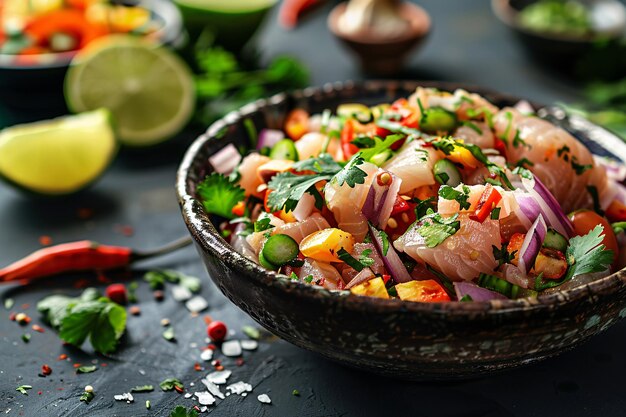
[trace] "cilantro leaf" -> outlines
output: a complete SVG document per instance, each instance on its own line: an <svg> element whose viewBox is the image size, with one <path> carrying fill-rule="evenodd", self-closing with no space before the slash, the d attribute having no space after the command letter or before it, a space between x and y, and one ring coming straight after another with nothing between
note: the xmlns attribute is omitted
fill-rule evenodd
<svg viewBox="0 0 626 417"><path fill-rule="evenodd" d="M271 220L269 217L266 217L261 219L254 222L254 232L259 232L267 230L276 227L270 224Z"/></svg>
<svg viewBox="0 0 626 417"><path fill-rule="evenodd" d="M197 187L197 194L203 205L206 212L211 214L218 215L225 218L230 219L235 217L232 211L236 204L245 199L245 191L238 185L232 183L223 174L213 173L203 180Z"/></svg>
<svg viewBox="0 0 626 417"><path fill-rule="evenodd" d="M84 391L81 395L79 399L82 402L84 402L88 404L92 401L95 396L94 392L92 391Z"/></svg>
<svg viewBox="0 0 626 417"><path fill-rule="evenodd" d="M358 184L364 184L367 173L359 168L357 167L365 162L361 154L363 153L359 152L353 156L343 168L331 179L341 187L345 182L349 187L354 188Z"/></svg>
<svg viewBox="0 0 626 417"><path fill-rule="evenodd" d="M498 261L498 266L502 265L506 263L511 263L511 260L515 257L516 251L509 253L507 249L507 245L503 244L501 248L499 248L492 244L492 249L495 260Z"/></svg>
<svg viewBox="0 0 626 417"><path fill-rule="evenodd" d="M165 391L170 391L178 387L179 389L183 389L184 387L183 383L178 379L176 378L168 378L164 380L159 384L159 385L162 390Z"/></svg>
<svg viewBox="0 0 626 417"><path fill-rule="evenodd" d="M417 204L415 208L416 217L418 220L422 218L427 215L428 211L436 209L437 205L437 197L430 197L423 200L416 199L412 200Z"/></svg>
<svg viewBox="0 0 626 417"><path fill-rule="evenodd" d="M334 175L342 169L342 166L333 159L331 155L324 153L315 158L310 158L296 162L291 166L294 170L299 172L308 171L312 171L319 174L327 174Z"/></svg>
<svg viewBox="0 0 626 417"><path fill-rule="evenodd" d="M374 139L368 136L361 135L352 140L351 143L361 149L366 148L370 148L374 147L376 143Z"/></svg>
<svg viewBox="0 0 626 417"><path fill-rule="evenodd" d="M171 412L169 417L198 417L198 412L194 409L192 408L187 411L187 408L183 406L179 405Z"/></svg>
<svg viewBox="0 0 626 417"><path fill-rule="evenodd" d="M268 199L268 205L272 211L278 211L284 209L287 211L293 211L296 207L298 203L302 198L305 192L309 192L314 195L312 189L319 181L332 179L332 175L296 175L290 172L284 172L274 176L268 184L268 188L271 190Z"/></svg>
<svg viewBox="0 0 626 417"><path fill-rule="evenodd" d="M374 137L374 145L365 149L361 149L361 157L366 161L370 162L371 158L380 153L388 149L392 146L397 142L405 138L405 135L399 134L395 134L393 135L388 135L383 141L378 137Z"/></svg>
<svg viewBox="0 0 626 417"><path fill-rule="evenodd" d="M432 213L432 212L422 220L422 224L418 227L417 232L424 237L427 247L432 248L437 246L447 239L449 237L455 234L460 228L460 221L457 220L458 216L458 213L448 218L443 217L437 213Z"/></svg>
<svg viewBox="0 0 626 417"><path fill-rule="evenodd" d="M567 274L568 279L581 274L604 271L613 261L614 254L612 250L606 249L605 245L602 244L604 228L602 225L598 225L585 236L577 236L570 239L566 254L566 259L570 268Z"/></svg>
<svg viewBox="0 0 626 417"><path fill-rule="evenodd" d="M455 190L453 187L446 185L442 185L439 190L438 195L443 198L447 200L454 200L458 202L461 210L469 209L471 205L468 200L469 198L470 190L468 186L464 185L462 187L462 191Z"/></svg>
<svg viewBox="0 0 626 417"><path fill-rule="evenodd" d="M116 346L126 327L126 312L124 308L106 298L101 298L96 289L90 288L85 290L80 297L74 298L57 295L46 297L37 304L37 308L43 315L45 320L58 330L60 338L66 342L78 346L82 345L88 337L95 351L102 353L109 353L115 350Z"/></svg>
<svg viewBox="0 0 626 417"><path fill-rule="evenodd" d="M62 321L59 335L61 339L68 343L79 346L89 337L91 344L96 351L102 353L109 353L114 351L118 342L126 328L126 310L122 307L106 298L101 298L97 300L82 302L68 308L67 314Z"/></svg>

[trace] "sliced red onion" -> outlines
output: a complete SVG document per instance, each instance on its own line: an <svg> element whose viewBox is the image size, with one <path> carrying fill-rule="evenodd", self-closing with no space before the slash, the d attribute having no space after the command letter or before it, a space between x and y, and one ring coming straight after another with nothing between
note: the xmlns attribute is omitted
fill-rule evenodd
<svg viewBox="0 0 626 417"><path fill-rule="evenodd" d="M499 299L505 300L507 297L501 294L478 286L472 283L468 282L455 282L453 283L455 290L456 295L459 301L460 300L467 295L471 297L472 301L487 301Z"/></svg>
<svg viewBox="0 0 626 417"><path fill-rule="evenodd" d="M395 250L391 241L389 243L386 257L383 250L383 241L380 235L380 232L370 224L369 226L371 234L374 237L373 241L380 255L387 270L396 283L401 283L411 281L412 279Z"/></svg>
<svg viewBox="0 0 626 417"><path fill-rule="evenodd" d="M539 215L541 211L540 207L535 198L526 193L521 193L516 193L516 200L518 204L518 208L515 212L516 217L518 218L527 231L532 225Z"/></svg>
<svg viewBox="0 0 626 417"><path fill-rule="evenodd" d="M259 132L257 146L257 151L265 147L272 147L279 141L285 138L284 132L280 130L272 129L263 129Z"/></svg>
<svg viewBox="0 0 626 417"><path fill-rule="evenodd" d="M293 211L293 215L298 221L302 221L308 218L312 212L315 205L315 198L312 194L305 193L302 197Z"/></svg>
<svg viewBox="0 0 626 417"><path fill-rule="evenodd" d="M372 279L376 277L375 276L374 273L369 269L371 268L365 268L359 272L345 287L345 289L349 289L357 285L359 285Z"/></svg>
<svg viewBox="0 0 626 417"><path fill-rule="evenodd" d="M229 144L223 148L210 157L209 158L209 162L215 172L222 174L230 174L238 165L241 160L241 156L239 152L233 144Z"/></svg>
<svg viewBox="0 0 626 417"><path fill-rule="evenodd" d="M518 255L519 256L518 267L524 276L532 269L535 260L541 248L547 232L547 227L542 215L539 215L527 233Z"/></svg>
<svg viewBox="0 0 626 417"><path fill-rule="evenodd" d="M388 171L392 179L390 183L385 185L380 185L375 178L369 190L364 204L361 211L368 220L378 227L384 228L391 214L401 185L402 180ZM377 176L386 171L380 170L375 174Z"/></svg>
<svg viewBox="0 0 626 417"><path fill-rule="evenodd" d="M547 224L565 237L569 237L573 236L573 228L571 223L567 217L563 212L559 203L541 181L534 175L532 179L522 178L522 183L527 192L534 197L539 205L541 212Z"/></svg>

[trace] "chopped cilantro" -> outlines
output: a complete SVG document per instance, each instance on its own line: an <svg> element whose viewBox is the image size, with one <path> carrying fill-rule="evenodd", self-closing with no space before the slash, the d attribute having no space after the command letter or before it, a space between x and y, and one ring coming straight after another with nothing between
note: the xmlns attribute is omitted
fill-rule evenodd
<svg viewBox="0 0 626 417"><path fill-rule="evenodd" d="M508 110L505 114L505 116L507 120L507 125L504 132L503 133L499 138L500 139L507 145L508 145L508 138L512 125L513 114L509 111Z"/></svg>
<svg viewBox="0 0 626 417"><path fill-rule="evenodd" d="M586 171L594 167L593 166L592 164L587 164L585 165L579 164L577 159L574 155L571 159L571 165L573 170L575 171L576 175L581 175Z"/></svg>
<svg viewBox="0 0 626 417"><path fill-rule="evenodd" d="M367 267L371 266L375 263L374 259L371 258L370 255L372 253L372 249L369 249L369 248L362 251L358 259L361 264Z"/></svg>
<svg viewBox="0 0 626 417"><path fill-rule="evenodd" d="M84 391L81 395L79 399L82 402L86 402L84 403L88 404L92 401L95 396L94 392L92 391Z"/></svg>
<svg viewBox="0 0 626 417"><path fill-rule="evenodd" d="M153 289L161 289L166 281L171 283L178 284L186 288L192 292L195 293L199 292L201 288L201 282L199 278L187 275L178 271L170 270L155 270L147 272L144 276L144 280L149 283L150 287Z"/></svg>
<svg viewBox="0 0 626 417"><path fill-rule="evenodd" d="M29 333L25 333L24 335L23 333L21 337L24 343L29 343L31 339L31 335Z"/></svg>
<svg viewBox="0 0 626 417"><path fill-rule="evenodd" d="M29 390L33 388L31 385L21 385L17 387L16 390L17 391L25 395L29 395L28 394L27 390Z"/></svg>
<svg viewBox="0 0 626 417"><path fill-rule="evenodd" d="M180 406L176 406L174 410L170 413L169 417L198 417L198 413L195 409L191 408L188 411L186 407L179 405Z"/></svg>
<svg viewBox="0 0 626 417"><path fill-rule="evenodd" d="M520 166L517 166L517 167L513 169L512 173L518 175L523 178L530 180L532 180L534 177L532 173L532 172L527 169Z"/></svg>
<svg viewBox="0 0 626 417"><path fill-rule="evenodd" d="M311 158L300 161L293 164L292 168L299 172L308 171L312 171L318 174L327 174L334 175L342 169L342 166L333 159L332 156L326 153L322 153L316 158Z"/></svg>
<svg viewBox="0 0 626 417"><path fill-rule="evenodd" d="M483 131L474 123L470 121L463 121L460 123L464 126L466 126L476 132L477 134L482 135L483 133Z"/></svg>
<svg viewBox="0 0 626 417"><path fill-rule="evenodd" d="M458 301L463 302L469 302L473 301L472 297L468 294L466 294Z"/></svg>
<svg viewBox="0 0 626 417"><path fill-rule="evenodd" d="M298 275L294 272L292 271L289 277L290 279L291 280L298 281L299 279Z"/></svg>
<svg viewBox="0 0 626 417"><path fill-rule="evenodd" d="M534 163L526 158L522 158L516 163L516 167L520 167L524 168L524 165L530 166L530 167L534 166Z"/></svg>
<svg viewBox="0 0 626 417"><path fill-rule="evenodd" d="M460 229L460 221L458 220L458 213L450 217L445 218L438 214L431 211L422 221L422 224L418 227L417 232L424 237L427 247L432 248L437 246L454 234Z"/></svg>
<svg viewBox="0 0 626 417"><path fill-rule="evenodd" d="M139 392L137 393L146 392L152 392L154 389L153 385L145 385L141 386L136 386L130 389L132 390L129 391L134 392Z"/></svg>
<svg viewBox="0 0 626 417"><path fill-rule="evenodd" d="M383 140L377 137L374 137L374 145L365 149L361 149L361 157L366 161L370 162L373 157L387 150L397 142L405 138L405 135L399 134L389 135Z"/></svg>
<svg viewBox="0 0 626 417"><path fill-rule="evenodd" d="M450 186L446 185L442 185L439 190L438 195L442 198L448 200L453 200L458 202L461 210L469 209L471 205L468 200L470 191L469 187L465 185L462 186L462 191L456 190Z"/></svg>
<svg viewBox="0 0 626 417"><path fill-rule="evenodd" d="M300 396L300 394L299 390L295 389L292 391L292 395L295 396Z"/></svg>
<svg viewBox="0 0 626 417"><path fill-rule="evenodd" d="M530 145L526 145L528 144L521 138L519 129L517 129L513 141L513 146L517 148L518 147L524 145L522 146L526 146L530 147Z"/></svg>
<svg viewBox="0 0 626 417"><path fill-rule="evenodd" d="M168 378L164 380L159 384L159 385L162 390L165 391L169 391L174 390L176 386L180 389L184 389L184 386L180 380L176 378Z"/></svg>
<svg viewBox="0 0 626 417"><path fill-rule="evenodd" d="M254 232L259 232L267 230L276 227L270 224L271 220L269 217L266 217L261 219L254 222Z"/></svg>
<svg viewBox="0 0 626 417"><path fill-rule="evenodd" d="M486 184L490 184L496 186L502 186L502 182L498 180L487 177L487 178L484 179L484 181Z"/></svg>
<svg viewBox="0 0 626 417"><path fill-rule="evenodd" d="M348 162L341 171L340 171L330 180L334 182L341 187L345 182L349 187L354 188L358 184L364 184L367 173L359 168L358 169L358 165L364 164L364 160L360 153L356 153Z"/></svg>
<svg viewBox="0 0 626 417"><path fill-rule="evenodd" d="M428 161L428 151L424 149L418 149L420 148L416 149L416 152L420 153L421 155L418 157L419 161L424 162Z"/></svg>
<svg viewBox="0 0 626 417"><path fill-rule="evenodd" d="M363 135L359 136L358 136L354 139L353 139L351 143L361 149L366 148L372 148L376 143L374 139L368 136Z"/></svg>
<svg viewBox="0 0 626 417"><path fill-rule="evenodd" d="M494 207L490 215L490 218L493 220L498 220L500 215L501 209L501 207Z"/></svg>
<svg viewBox="0 0 626 417"><path fill-rule="evenodd" d="M76 369L76 373L80 374L85 373L91 373L96 371L97 369L98 368L94 365L84 365L86 366L81 366Z"/></svg>
<svg viewBox="0 0 626 417"><path fill-rule="evenodd" d="M507 245L503 244L501 248L499 248L492 244L492 249L495 260L498 261L498 266L502 265L506 263L511 263L511 260L514 258L517 251L514 251L510 253L507 250Z"/></svg>
<svg viewBox="0 0 626 417"><path fill-rule="evenodd" d="M562 147L557 150L557 153L558 157L562 157L564 153L566 153L570 152L570 148L566 145L563 145Z"/></svg>
<svg viewBox="0 0 626 417"><path fill-rule="evenodd" d="M284 209L289 212L294 210L305 193L308 192L313 195L313 190L318 182L324 180L330 180L333 176L329 174L319 175L320 174L309 175L296 175L290 172L285 172L274 176L268 184L270 191L268 198L268 206L273 211L278 211Z"/></svg>
<svg viewBox="0 0 626 417"><path fill-rule="evenodd" d="M306 283L312 283L313 279L313 275L309 275L307 276L303 279Z"/></svg>
<svg viewBox="0 0 626 417"><path fill-rule="evenodd" d="M412 201L416 203L415 211L417 219L420 219L427 215L428 210L432 210L436 209L437 205L437 197L430 197L423 200L415 199Z"/></svg>
<svg viewBox="0 0 626 417"><path fill-rule="evenodd" d="M170 342L174 342L176 339L175 332L173 327L169 327L163 331L162 335L164 339Z"/></svg>
<svg viewBox="0 0 626 417"><path fill-rule="evenodd" d="M343 248L341 248L337 253L338 258L357 271L361 271L366 267L360 261L355 258L348 252Z"/></svg>
<svg viewBox="0 0 626 417"><path fill-rule="evenodd" d="M444 137L436 139L430 142L435 149L439 150L445 154L450 155L454 150L457 143L453 138L449 137Z"/></svg>
<svg viewBox="0 0 626 417"><path fill-rule="evenodd" d="M261 334L259 330L259 329L256 328L248 325L242 327L242 332L250 338L256 340L260 339Z"/></svg>
<svg viewBox="0 0 626 417"><path fill-rule="evenodd" d="M245 192L239 185L234 184L222 174L216 173L212 173L203 180L197 187L197 194L203 205L206 212L212 214L218 215L228 219L231 219L235 217L231 210L241 201L244 200Z"/></svg>

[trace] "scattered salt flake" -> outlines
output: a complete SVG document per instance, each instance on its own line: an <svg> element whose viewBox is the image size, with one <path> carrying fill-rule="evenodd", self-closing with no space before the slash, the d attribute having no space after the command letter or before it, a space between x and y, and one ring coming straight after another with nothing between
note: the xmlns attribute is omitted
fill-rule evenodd
<svg viewBox="0 0 626 417"><path fill-rule="evenodd" d="M203 413L207 411L208 409L208 407L204 406L203 405L200 409L200 412Z"/></svg>
<svg viewBox="0 0 626 417"><path fill-rule="evenodd" d="M129 404L133 402L134 402L134 398L132 394L130 393L125 393L118 395L114 395L114 399L117 401L125 401Z"/></svg>
<svg viewBox="0 0 626 417"><path fill-rule="evenodd" d="M192 397L192 394L190 393L185 393L184 395L184 399L185 398L187 399Z"/></svg>
<svg viewBox="0 0 626 417"><path fill-rule="evenodd" d="M195 395L198 399L198 402L202 405L212 405L216 402L215 397L208 392L196 392Z"/></svg>
<svg viewBox="0 0 626 417"><path fill-rule="evenodd" d="M193 296L191 292L188 288L178 285L176 285L171 288L173 299L180 302L189 300Z"/></svg>
<svg viewBox="0 0 626 417"><path fill-rule="evenodd" d="M207 375L206 380L213 383L218 385L225 384L228 378L231 376L232 372L229 370L225 370L221 371L216 371L211 373Z"/></svg>
<svg viewBox="0 0 626 417"><path fill-rule="evenodd" d="M226 387L227 390L231 391L231 393L240 395L244 396L247 395L246 392L251 392L252 390L252 386L248 383L241 381L239 381Z"/></svg>
<svg viewBox="0 0 626 417"><path fill-rule="evenodd" d="M212 382L207 380L208 379L202 379L201 381L206 387L211 394L221 399L224 399L225 397L218 386Z"/></svg>
<svg viewBox="0 0 626 417"><path fill-rule="evenodd" d="M259 394L257 398L259 402L266 404L271 404L271 400L269 396L266 394Z"/></svg>
<svg viewBox="0 0 626 417"><path fill-rule="evenodd" d="M185 305L188 310L193 313L198 313L208 308L208 304L207 300L203 297L199 295L197 295L192 298L186 301Z"/></svg>
<svg viewBox="0 0 626 417"><path fill-rule="evenodd" d="M242 347L239 341L237 340L232 340L223 343L221 349L222 353L226 356L233 357L240 356L242 353Z"/></svg>
<svg viewBox="0 0 626 417"><path fill-rule="evenodd" d="M200 355L201 360L206 361L211 361L213 356L213 350L209 349L206 349L202 351Z"/></svg>
<svg viewBox="0 0 626 417"><path fill-rule="evenodd" d="M191 387L195 386L195 384L196 383L192 382L189 384Z"/></svg>
<svg viewBox="0 0 626 417"><path fill-rule="evenodd" d="M250 351L252 350L256 350L258 347L258 342L254 340L241 340L240 342L242 349Z"/></svg>

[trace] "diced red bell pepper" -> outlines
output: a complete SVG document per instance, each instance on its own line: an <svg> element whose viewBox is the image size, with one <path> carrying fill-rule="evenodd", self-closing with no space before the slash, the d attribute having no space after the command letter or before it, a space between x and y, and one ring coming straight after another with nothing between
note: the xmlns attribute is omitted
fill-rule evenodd
<svg viewBox="0 0 626 417"><path fill-rule="evenodd" d="M345 161L349 159L359 151L359 148L351 143L355 136L354 124L353 120L349 119L345 121L340 137L343 154Z"/></svg>
<svg viewBox="0 0 626 417"><path fill-rule="evenodd" d="M626 206L618 200L614 200L609 206L606 210L605 214L608 219L612 222L617 222L626 221Z"/></svg>
<svg viewBox="0 0 626 417"><path fill-rule="evenodd" d="M232 210L232 213L236 216L240 217L244 216L245 212L245 202L243 201L241 201L235 205Z"/></svg>
<svg viewBox="0 0 626 417"><path fill-rule="evenodd" d="M506 158L506 146L504 142L499 138L496 136L494 136L494 147L502 156Z"/></svg>
<svg viewBox="0 0 626 417"><path fill-rule="evenodd" d="M471 220L473 220L483 223L491 213L498 203L502 200L502 196L491 184L487 184L479 201L476 209L474 213L469 216Z"/></svg>
<svg viewBox="0 0 626 417"><path fill-rule="evenodd" d="M410 210L411 208L410 204L404 199L399 195L396 198L396 200L392 209L391 216L395 216L397 214Z"/></svg>

